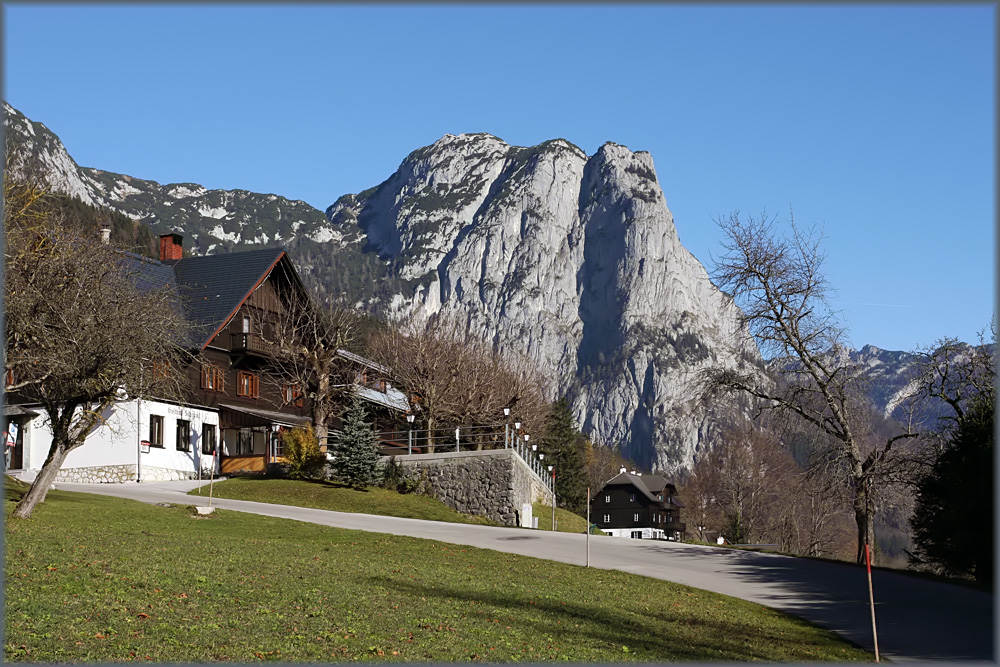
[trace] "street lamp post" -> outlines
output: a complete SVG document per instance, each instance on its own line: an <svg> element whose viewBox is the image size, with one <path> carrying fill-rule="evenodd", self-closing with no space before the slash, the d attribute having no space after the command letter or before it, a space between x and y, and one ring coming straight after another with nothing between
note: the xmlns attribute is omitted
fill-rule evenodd
<svg viewBox="0 0 1000 667"><path fill-rule="evenodd" d="M555 531L556 529L555 518L554 514L555 506L555 487L554 482L555 478L554 465L548 465L548 469L552 475L552 530Z"/></svg>
<svg viewBox="0 0 1000 667"><path fill-rule="evenodd" d="M509 423L510 407L505 406L503 409L505 420L505 449L507 449L509 445Z"/></svg>
<svg viewBox="0 0 1000 667"><path fill-rule="evenodd" d="M408 454L412 454L412 427L415 415L411 413L406 415L406 420L408 423L409 428L408 437Z"/></svg>

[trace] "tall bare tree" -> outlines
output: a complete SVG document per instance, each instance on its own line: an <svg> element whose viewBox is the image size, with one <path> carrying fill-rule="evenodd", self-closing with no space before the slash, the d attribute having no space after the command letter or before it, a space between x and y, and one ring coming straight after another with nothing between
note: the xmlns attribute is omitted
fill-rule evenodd
<svg viewBox="0 0 1000 667"><path fill-rule="evenodd" d="M622 467L628 471L641 470L641 467L625 457L616 449L600 443L588 441L584 452L584 456L588 486L595 493L608 481L620 473Z"/></svg>
<svg viewBox="0 0 1000 667"><path fill-rule="evenodd" d="M787 360L774 378L719 367L708 370L706 377L710 390L747 394L757 399L763 410L791 413L830 438L833 445L827 458L829 474L836 475L852 489L852 507L857 527L857 561L863 562L865 544L874 544L874 489L902 460L896 443L918 435L909 429L878 442L860 437L858 418L871 410L862 388L863 372L842 349L843 327L826 299L830 288L822 271L824 256L821 247L822 236L814 232L802 232L792 221L790 239L777 235L773 217L742 217L736 212L717 222L728 240L724 243L726 252L717 262L713 276L720 288L729 291L744 311L743 320L765 357Z"/></svg>
<svg viewBox="0 0 1000 667"><path fill-rule="evenodd" d="M310 406L312 427L322 447L326 446L329 421L345 410L353 377L353 364L339 352L351 344L356 334L357 316L348 309L335 304L320 305L306 293L295 292L289 296L283 315L269 327L265 327L265 342L272 352L267 378L282 389L282 398L285 403L293 403L301 399Z"/></svg>
<svg viewBox="0 0 1000 667"><path fill-rule="evenodd" d="M498 424L504 420L503 407L510 407L513 415L523 423L526 430L540 429L549 407L544 395L542 380L526 360L487 348L484 344L469 340L454 322L437 318L420 328L393 327L374 337L370 345L370 353L373 359L389 369L394 379L415 398L417 420L430 433L445 426Z"/></svg>
<svg viewBox="0 0 1000 667"><path fill-rule="evenodd" d="M4 185L4 292L6 319L4 348L9 397L41 406L53 436L48 455L32 485L12 514L18 518L28 517L45 496L67 455L84 444L89 433L103 422L105 412L116 400L178 395L183 368L186 364L187 329L175 291L167 284L148 284L140 261L99 242L97 237L81 238L72 221L61 218L43 186L6 179Z"/></svg>
<svg viewBox="0 0 1000 667"><path fill-rule="evenodd" d="M969 400L978 396L985 396L992 400L996 384L996 328L994 319L988 328L979 332L979 344L974 346L950 337L942 338L929 347L917 351L919 359L914 370L914 389L907 401L911 404L924 404L936 399L942 401L947 407L946 412L942 417L944 423L929 429L940 434L949 430L957 421L965 416L965 410Z"/></svg>

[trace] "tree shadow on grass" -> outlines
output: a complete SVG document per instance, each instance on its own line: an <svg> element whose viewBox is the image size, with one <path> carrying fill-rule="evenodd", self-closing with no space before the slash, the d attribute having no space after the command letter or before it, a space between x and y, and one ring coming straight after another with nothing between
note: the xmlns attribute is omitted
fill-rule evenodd
<svg viewBox="0 0 1000 667"><path fill-rule="evenodd" d="M546 638L558 646L589 645L599 649L628 647L623 658L657 661L750 661L799 661L830 656L832 649L823 656L813 644L816 636L804 627L802 633L786 632L786 636L768 636L768 632L748 624L681 613L671 614L666 608L671 600L663 600L663 607L630 614L570 601L566 602L536 599L529 595L488 591L473 591L455 586L442 586L439 581L432 586L380 576L368 578L372 586L395 590L400 594L424 598L437 598L452 603L456 600L507 610L508 615L500 624L513 626L531 635Z"/></svg>
<svg viewBox="0 0 1000 667"><path fill-rule="evenodd" d="M712 571L720 584L712 590L740 597L793 614L832 630L861 646L874 649L866 568L853 564L736 550L678 546L667 550L653 544L644 548L669 560L698 559L700 569ZM880 651L890 657L935 660L993 660L994 622L993 595L984 591L877 568L871 574ZM738 584L743 593L735 593Z"/></svg>

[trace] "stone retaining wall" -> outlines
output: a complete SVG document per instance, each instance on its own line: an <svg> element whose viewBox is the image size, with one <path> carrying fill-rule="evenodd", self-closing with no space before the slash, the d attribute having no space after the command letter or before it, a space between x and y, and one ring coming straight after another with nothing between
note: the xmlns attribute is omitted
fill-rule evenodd
<svg viewBox="0 0 1000 667"><path fill-rule="evenodd" d="M159 467L155 466L143 465L141 469L141 479L143 482L166 481L191 480L199 478L199 474L195 471L188 471ZM207 477L203 474L203 478Z"/></svg>
<svg viewBox="0 0 1000 667"><path fill-rule="evenodd" d="M429 484L429 492L448 506L462 513L483 516L504 525L516 526L522 505L540 501L551 502L551 494L547 487L511 449L396 456L394 460L401 465L407 478Z"/></svg>
<svg viewBox="0 0 1000 667"><path fill-rule="evenodd" d="M116 465L72 468L59 470L54 481L61 482L102 483L120 483L136 480L136 469L135 464Z"/></svg>
<svg viewBox="0 0 1000 667"><path fill-rule="evenodd" d="M136 481L136 468L135 464L66 468L60 470L57 474L55 481L85 483L118 483ZM141 469L141 480L147 482L198 479L197 472L177 470L154 466L143 465Z"/></svg>

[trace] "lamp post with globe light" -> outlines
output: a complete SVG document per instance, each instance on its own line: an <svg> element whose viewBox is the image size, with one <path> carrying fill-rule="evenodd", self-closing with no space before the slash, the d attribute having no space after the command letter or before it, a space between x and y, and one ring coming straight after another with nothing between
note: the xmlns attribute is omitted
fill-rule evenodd
<svg viewBox="0 0 1000 667"><path fill-rule="evenodd" d="M555 518L554 514L555 506L555 478L554 465L548 465L548 469L552 475L552 530L555 531L556 529Z"/></svg>
<svg viewBox="0 0 1000 667"><path fill-rule="evenodd" d="M408 439L408 454L412 454L413 428L413 424L415 416L413 413L409 413L405 416L409 426Z"/></svg>

